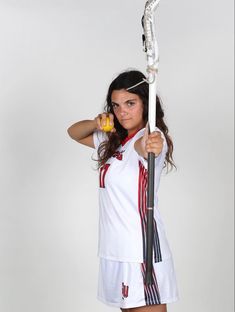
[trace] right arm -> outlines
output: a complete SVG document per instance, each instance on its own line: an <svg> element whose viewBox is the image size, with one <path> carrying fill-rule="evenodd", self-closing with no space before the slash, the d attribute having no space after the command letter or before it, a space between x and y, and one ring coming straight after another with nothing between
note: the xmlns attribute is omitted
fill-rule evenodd
<svg viewBox="0 0 235 312"><path fill-rule="evenodd" d="M106 115L108 114L102 113L104 114L100 114L92 120L84 120L77 122L69 127L67 131L70 137L79 143L83 144L92 148L95 148L93 140L93 132L96 130L101 130L102 132L102 127L103 127L106 121ZM111 122L113 122L113 115L109 113L110 121ZM115 131L114 127L112 131Z"/></svg>
<svg viewBox="0 0 235 312"><path fill-rule="evenodd" d="M95 148L93 140L93 132L97 129L97 125L95 120L83 120L78 122L77 122L69 127L67 130L68 133L71 138L81 144L88 146L92 148Z"/></svg>

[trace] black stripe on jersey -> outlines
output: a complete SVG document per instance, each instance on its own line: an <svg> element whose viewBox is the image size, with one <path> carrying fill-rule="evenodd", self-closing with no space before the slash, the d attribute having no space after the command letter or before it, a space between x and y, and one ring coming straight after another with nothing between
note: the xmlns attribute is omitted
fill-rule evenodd
<svg viewBox="0 0 235 312"><path fill-rule="evenodd" d="M143 261L146 261L146 257L147 249L146 244L148 243L146 242L147 238L146 236L147 230L147 198L147 185L148 173L143 164L139 160L139 176L138 203L138 207L140 216L142 232L143 246ZM153 241L154 261L156 262L160 262L162 261L162 257L160 245L159 234L158 236L157 225L155 218L154 221L154 234Z"/></svg>
<svg viewBox="0 0 235 312"><path fill-rule="evenodd" d="M153 279L153 283L152 285L148 285L144 284L144 292L146 305L162 304L161 303L160 294L158 285L156 277L154 270L152 272ZM145 263L141 263L141 268L143 279L143 281L145 281L146 271L146 265Z"/></svg>
<svg viewBox="0 0 235 312"><path fill-rule="evenodd" d="M154 240L153 244L154 252L154 261L157 262L161 262L162 260L162 256L161 252L159 236L158 234L156 221L154 218Z"/></svg>

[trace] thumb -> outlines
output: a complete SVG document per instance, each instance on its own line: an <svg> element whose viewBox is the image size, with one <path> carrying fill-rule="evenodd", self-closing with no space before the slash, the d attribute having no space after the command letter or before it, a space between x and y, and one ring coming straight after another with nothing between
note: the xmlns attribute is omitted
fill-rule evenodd
<svg viewBox="0 0 235 312"><path fill-rule="evenodd" d="M144 136L143 137L145 142L148 138L149 132L149 123L147 122L145 127Z"/></svg>

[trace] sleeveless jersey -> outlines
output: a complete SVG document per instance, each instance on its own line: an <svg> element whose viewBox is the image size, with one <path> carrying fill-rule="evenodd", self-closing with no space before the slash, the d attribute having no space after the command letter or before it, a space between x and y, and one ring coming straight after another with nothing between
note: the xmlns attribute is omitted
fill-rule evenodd
<svg viewBox="0 0 235 312"><path fill-rule="evenodd" d="M147 217L146 213L147 195L147 161L137 153L134 147L134 142L144 135L145 127L125 139L113 155L99 170L99 225L98 248L98 256L106 259L127 262L144 262L146 258L146 231ZM164 134L157 126L155 131L160 131L161 135L164 140L162 152L155 158L154 211L154 223L153 262L159 262L169 258L172 256L166 235L164 225L158 207L158 191L161 173L163 168L166 153L168 148ZM93 134L93 140L96 151L101 143L109 138L104 131L95 130Z"/></svg>

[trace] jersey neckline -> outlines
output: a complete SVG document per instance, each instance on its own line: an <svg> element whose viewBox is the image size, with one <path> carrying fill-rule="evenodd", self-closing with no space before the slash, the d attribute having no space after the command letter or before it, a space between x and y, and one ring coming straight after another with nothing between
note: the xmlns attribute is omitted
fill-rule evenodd
<svg viewBox="0 0 235 312"><path fill-rule="evenodd" d="M134 132L134 133L129 136L126 137L121 143L122 147L123 146L132 138L142 129L140 129Z"/></svg>

